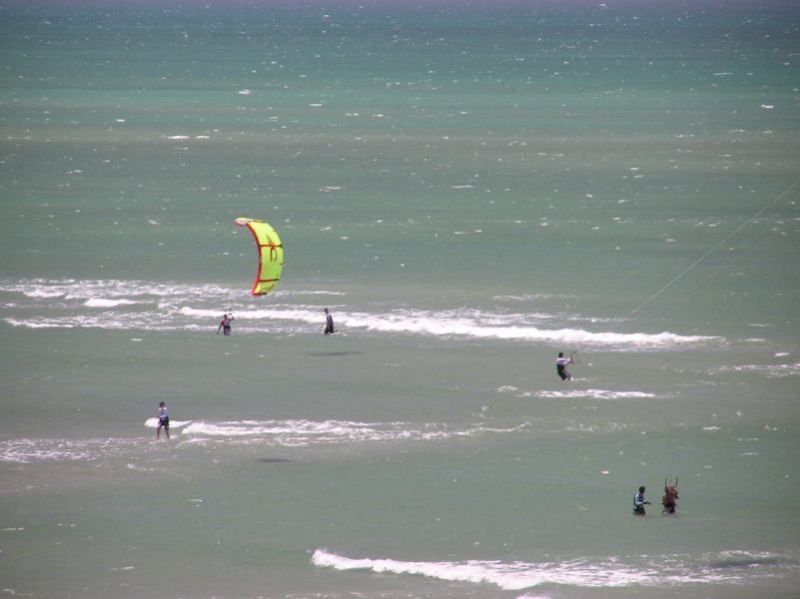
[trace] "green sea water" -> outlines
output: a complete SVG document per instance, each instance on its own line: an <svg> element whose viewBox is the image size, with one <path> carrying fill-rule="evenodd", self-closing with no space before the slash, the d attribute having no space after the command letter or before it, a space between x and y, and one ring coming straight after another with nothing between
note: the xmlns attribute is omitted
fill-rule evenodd
<svg viewBox="0 0 800 599"><path fill-rule="evenodd" d="M8 595L47 598L248 597L793 597L800 582L799 383L800 14L791 3L751 4L447 4L169 5L119 2L113 5L0 4L0 336L0 590ZM267 220L280 232L285 252L284 274L274 294L257 298L247 295L257 264L251 238L232 223L239 215ZM681 495L677 517L660 516L661 486L677 476ZM570 383L561 383L553 368L557 351L577 352ZM154 441L157 402L170 408L172 439ZM645 519L631 517L631 497L644 484L652 504ZM322 307L331 308L339 333L324 338ZM214 334L225 310L234 313L232 337Z"/></svg>

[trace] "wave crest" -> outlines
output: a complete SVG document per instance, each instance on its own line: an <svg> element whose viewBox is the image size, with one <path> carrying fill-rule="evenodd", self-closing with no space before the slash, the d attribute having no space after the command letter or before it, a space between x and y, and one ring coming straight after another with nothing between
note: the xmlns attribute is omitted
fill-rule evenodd
<svg viewBox="0 0 800 599"><path fill-rule="evenodd" d="M634 586L654 586L708 583L744 583L755 575L768 576L776 574L766 570L770 567L777 568L793 567L793 561L779 555L737 551L732 559L727 551L698 557L683 555L651 556L643 559L630 556L574 559L562 561L533 563L516 561L512 562L474 560L458 562L403 561L379 558L352 558L336 554L323 549L316 549L310 559L315 566L345 571L352 570L365 570L377 573L412 574L447 581L494 585L504 590L520 590L546 585L565 585L588 588L616 588ZM756 574L753 570L753 563L764 567Z"/></svg>

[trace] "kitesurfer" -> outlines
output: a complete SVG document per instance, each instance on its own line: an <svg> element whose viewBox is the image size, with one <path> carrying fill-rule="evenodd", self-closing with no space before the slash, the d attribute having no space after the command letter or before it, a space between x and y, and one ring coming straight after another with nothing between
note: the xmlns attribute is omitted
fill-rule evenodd
<svg viewBox="0 0 800 599"><path fill-rule="evenodd" d="M162 428L164 429L167 439L171 438L170 437L169 430L169 418L168 409L166 406L164 401L159 402L159 408L158 423L156 433L157 441L160 437L160 433Z"/></svg>
<svg viewBox="0 0 800 599"><path fill-rule="evenodd" d="M679 497L677 486L677 477L674 484L670 484L665 479L664 494L662 497L662 514L671 515L676 514L677 501Z"/></svg>
<svg viewBox="0 0 800 599"><path fill-rule="evenodd" d="M559 352L558 357L556 363L557 373L562 381L570 381L572 378L571 374L566 370L566 366L573 363L572 355L568 358L564 356L563 352Z"/></svg>
<svg viewBox="0 0 800 599"><path fill-rule="evenodd" d="M640 486L638 492L634 494L633 499L633 514L637 516L646 516L645 505L650 505L650 502L645 499L645 486Z"/></svg>
<svg viewBox="0 0 800 599"><path fill-rule="evenodd" d="M335 333L333 318L330 313L328 308L324 308L324 312L326 316L326 323L324 331L324 334L327 335Z"/></svg>
<svg viewBox="0 0 800 599"><path fill-rule="evenodd" d="M233 315L224 314L217 331L217 335L222 329L224 336L229 336L231 332L231 321L234 320Z"/></svg>

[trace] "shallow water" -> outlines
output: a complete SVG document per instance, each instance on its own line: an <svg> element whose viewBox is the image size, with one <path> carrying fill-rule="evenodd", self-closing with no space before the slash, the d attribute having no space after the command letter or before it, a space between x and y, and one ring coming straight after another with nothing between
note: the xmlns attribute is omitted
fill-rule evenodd
<svg viewBox="0 0 800 599"><path fill-rule="evenodd" d="M0 88L2 271L0 278L0 579L5 593L34 597L705 597L794 596L800 577L798 446L798 174L797 10L785 3L756 8L745 3L732 7L554 6L473 8L425 7L246 8L5 5L0 26L5 85ZM247 294L256 268L252 240L232 223L239 216L264 218L278 229L286 252L283 278L273 294L256 299ZM660 516L662 480L679 477L678 516ZM163 399L171 409L172 439L155 443L156 405ZM574 381L562 384L553 371L557 351L575 352ZM631 496L644 483L651 503L647 519L631 517ZM223 311L234 313L232 337L214 334ZM332 310L339 333L323 337L325 306Z"/></svg>

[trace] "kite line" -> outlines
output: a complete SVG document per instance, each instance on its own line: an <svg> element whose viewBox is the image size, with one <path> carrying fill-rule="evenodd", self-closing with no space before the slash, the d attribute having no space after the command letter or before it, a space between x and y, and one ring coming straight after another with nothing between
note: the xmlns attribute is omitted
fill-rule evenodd
<svg viewBox="0 0 800 599"><path fill-rule="evenodd" d="M743 229L754 221L765 212L799 187L800 187L800 177L797 180L767 203L747 220L741 224L724 238L716 243L702 255L655 292L644 300L622 319L622 324L637 313L644 307L667 290L712 254L721 246L726 243Z"/></svg>

